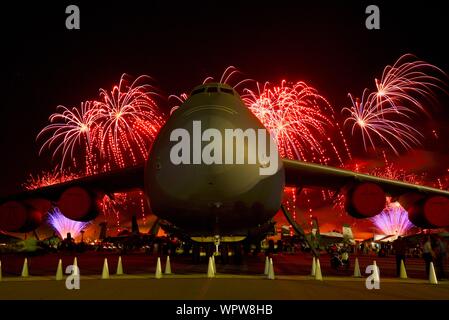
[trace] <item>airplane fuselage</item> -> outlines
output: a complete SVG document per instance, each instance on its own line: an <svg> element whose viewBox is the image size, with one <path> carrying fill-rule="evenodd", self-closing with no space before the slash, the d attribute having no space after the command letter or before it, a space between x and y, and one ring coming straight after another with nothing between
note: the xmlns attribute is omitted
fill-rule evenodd
<svg viewBox="0 0 449 320"><path fill-rule="evenodd" d="M145 178L145 186L147 198L153 213L193 236L234 235L246 235L250 229L262 225L275 215L281 204L285 179L284 169L279 154L269 146L275 145L267 133L265 142L263 134L267 130L242 102L238 94L231 87L221 84L208 84L196 87L187 101L175 111L160 132L153 144L146 167Z"/></svg>

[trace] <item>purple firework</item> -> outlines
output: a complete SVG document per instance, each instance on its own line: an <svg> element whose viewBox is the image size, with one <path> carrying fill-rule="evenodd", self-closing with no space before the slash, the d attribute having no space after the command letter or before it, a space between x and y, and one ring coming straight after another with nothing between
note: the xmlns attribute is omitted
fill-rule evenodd
<svg viewBox="0 0 449 320"><path fill-rule="evenodd" d="M72 220L65 217L57 207L48 212L48 221L54 230L57 231L61 238L63 239L67 238L67 234L70 233L72 238L76 238L80 233L82 231L89 225L89 222L81 222Z"/></svg>
<svg viewBox="0 0 449 320"><path fill-rule="evenodd" d="M380 214L370 219L374 224L383 234L388 235L394 235L399 236L404 235L414 226L408 218L408 214L406 210L397 202L393 202L388 205Z"/></svg>

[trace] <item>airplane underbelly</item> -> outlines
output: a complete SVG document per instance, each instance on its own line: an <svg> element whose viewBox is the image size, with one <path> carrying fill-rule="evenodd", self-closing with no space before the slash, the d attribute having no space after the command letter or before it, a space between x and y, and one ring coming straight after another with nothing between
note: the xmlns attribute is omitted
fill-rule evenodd
<svg viewBox="0 0 449 320"><path fill-rule="evenodd" d="M232 189L222 189L216 193L217 186L209 185L203 186L213 191L199 193L191 192L188 197L181 196L153 186L149 195L151 208L157 216L170 222L193 235L212 235L216 234L229 235L246 234L249 229L263 224L276 214L280 207L282 197L284 178L284 173L282 169L275 174L259 181L246 191L232 192Z"/></svg>

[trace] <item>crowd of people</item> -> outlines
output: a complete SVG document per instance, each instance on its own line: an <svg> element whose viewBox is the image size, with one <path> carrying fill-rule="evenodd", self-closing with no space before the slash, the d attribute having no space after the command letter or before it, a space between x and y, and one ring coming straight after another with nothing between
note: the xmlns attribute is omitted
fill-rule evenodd
<svg viewBox="0 0 449 320"><path fill-rule="evenodd" d="M421 243L414 247L415 248L420 247L425 264L426 275L429 276L430 269L430 265L432 262L435 268L436 275L438 279L445 279L446 277L444 266L447 262L448 254L448 248L447 241L441 237L428 235ZM406 263L407 255L409 251L409 247L406 240L402 237L398 237L392 244L392 248L396 257L396 266L397 274L399 277L401 261Z"/></svg>
<svg viewBox="0 0 449 320"><path fill-rule="evenodd" d="M338 245L332 244L326 249L332 257L337 256L343 261L346 259L344 254L348 253L358 255L369 255L383 257L395 255L396 261L396 272L399 277L402 260L405 265L408 258L422 258L425 263L425 271L428 278L430 270L430 264L433 263L437 278L440 279L447 279L447 275L445 271L445 267L448 263L449 249L448 240L438 235L428 235L420 240L411 241L400 236L395 241L378 242L366 241L352 245L342 243Z"/></svg>

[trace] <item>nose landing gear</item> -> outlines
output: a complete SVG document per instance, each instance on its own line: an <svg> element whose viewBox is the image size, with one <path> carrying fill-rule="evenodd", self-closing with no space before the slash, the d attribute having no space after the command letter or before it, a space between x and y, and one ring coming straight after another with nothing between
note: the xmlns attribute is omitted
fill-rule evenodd
<svg viewBox="0 0 449 320"><path fill-rule="evenodd" d="M219 235L215 235L214 237L215 251L215 255L218 255L219 253L220 237Z"/></svg>

